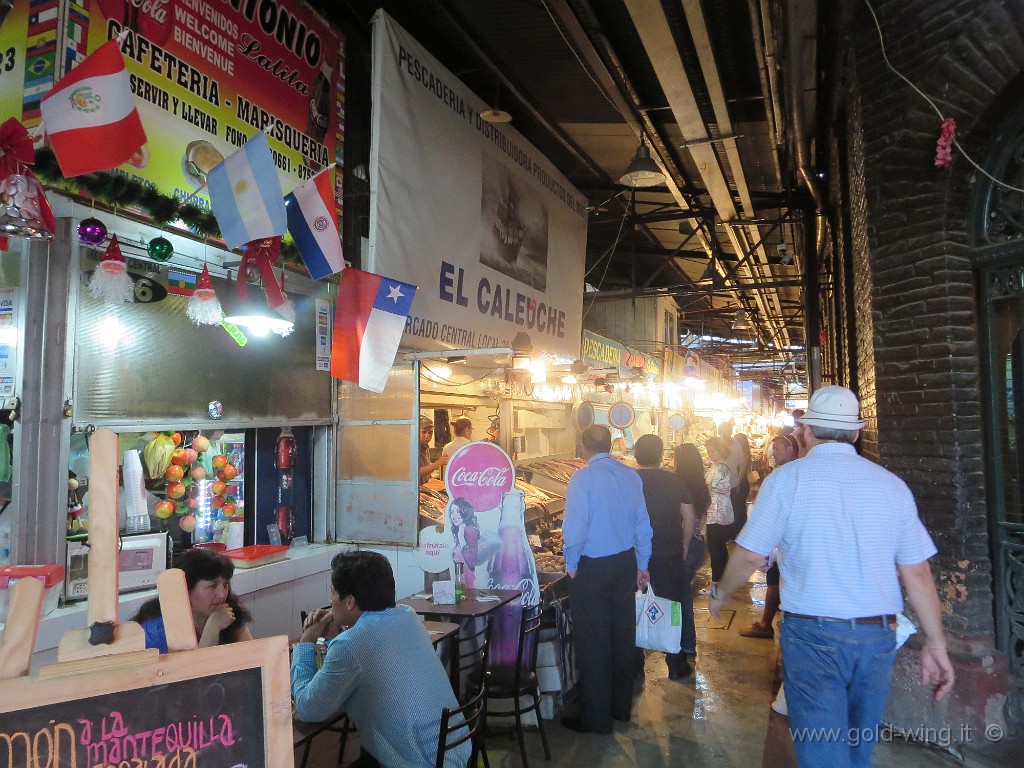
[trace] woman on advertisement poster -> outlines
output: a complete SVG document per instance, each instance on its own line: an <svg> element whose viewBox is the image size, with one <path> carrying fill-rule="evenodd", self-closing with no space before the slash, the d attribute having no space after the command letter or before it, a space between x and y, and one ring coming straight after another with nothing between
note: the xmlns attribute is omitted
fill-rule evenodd
<svg viewBox="0 0 1024 768"><path fill-rule="evenodd" d="M462 563L466 587L473 590L476 585L475 571L478 561L478 552L480 536L480 527L471 504L465 498L458 498L451 503L449 515L452 536L454 540L453 551L453 562Z"/></svg>

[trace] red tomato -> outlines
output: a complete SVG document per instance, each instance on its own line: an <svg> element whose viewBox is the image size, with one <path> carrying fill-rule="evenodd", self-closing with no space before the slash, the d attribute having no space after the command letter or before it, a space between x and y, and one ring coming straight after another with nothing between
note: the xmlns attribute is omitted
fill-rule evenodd
<svg viewBox="0 0 1024 768"><path fill-rule="evenodd" d="M212 459L212 464L214 468L221 469L227 465L227 457L222 454L216 454Z"/></svg>
<svg viewBox="0 0 1024 768"><path fill-rule="evenodd" d="M221 512L224 517L232 517L236 512L237 507L234 503L228 502L223 505Z"/></svg>
<svg viewBox="0 0 1024 768"><path fill-rule="evenodd" d="M183 467L177 464L171 464L165 471L164 476L169 481L176 481L181 480L184 474L184 470Z"/></svg>
<svg viewBox="0 0 1024 768"><path fill-rule="evenodd" d="M213 483L211 489L214 495L217 496L223 494L227 486L225 482L218 480Z"/></svg>
<svg viewBox="0 0 1024 768"><path fill-rule="evenodd" d="M232 464L226 464L222 471L224 475L225 480L229 481L235 478L237 474L237 470Z"/></svg>
<svg viewBox="0 0 1024 768"><path fill-rule="evenodd" d="M166 491L169 498L174 499L178 499L185 495L186 487L181 481L174 481L169 483L168 483Z"/></svg>
<svg viewBox="0 0 1024 768"><path fill-rule="evenodd" d="M181 432L174 432L172 436L172 441L176 447L181 444L183 438Z"/></svg>

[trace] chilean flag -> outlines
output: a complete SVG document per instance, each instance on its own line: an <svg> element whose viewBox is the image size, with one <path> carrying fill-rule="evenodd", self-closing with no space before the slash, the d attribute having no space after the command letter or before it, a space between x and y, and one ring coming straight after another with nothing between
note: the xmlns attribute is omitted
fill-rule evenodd
<svg viewBox="0 0 1024 768"><path fill-rule="evenodd" d="M47 135L64 177L71 177L95 171L109 170L129 160L147 139L130 87L129 76L116 41L110 40L102 45L59 81L41 103L41 111Z"/></svg>
<svg viewBox="0 0 1024 768"><path fill-rule="evenodd" d="M383 393L392 367L417 288L409 284L349 267L343 272L338 294L332 342L331 376L355 383L362 388L378 393Z"/></svg>
<svg viewBox="0 0 1024 768"><path fill-rule="evenodd" d="M313 279L318 280L340 272L345 269L329 169L325 169L285 197L288 225L303 262Z"/></svg>

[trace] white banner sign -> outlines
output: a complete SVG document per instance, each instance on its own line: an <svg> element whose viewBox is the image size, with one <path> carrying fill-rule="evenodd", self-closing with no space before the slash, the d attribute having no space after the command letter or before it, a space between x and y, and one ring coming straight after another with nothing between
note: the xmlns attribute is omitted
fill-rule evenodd
<svg viewBox="0 0 1024 768"><path fill-rule="evenodd" d="M588 201L511 126L489 124L478 117L486 105L382 12L374 22L373 129L371 156L370 260L365 269L420 286L403 338L403 347L421 350L508 346L520 331L528 334L534 349L572 359L579 355Z"/></svg>

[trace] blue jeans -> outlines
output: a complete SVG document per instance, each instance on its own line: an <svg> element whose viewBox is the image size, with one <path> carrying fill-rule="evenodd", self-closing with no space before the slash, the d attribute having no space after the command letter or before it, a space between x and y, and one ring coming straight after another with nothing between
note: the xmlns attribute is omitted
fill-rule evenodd
<svg viewBox="0 0 1024 768"><path fill-rule="evenodd" d="M800 768L869 768L889 690L896 650L895 632L882 625L857 624L784 617L781 632L785 694L798 762Z"/></svg>

